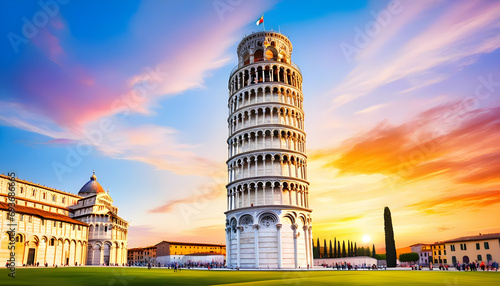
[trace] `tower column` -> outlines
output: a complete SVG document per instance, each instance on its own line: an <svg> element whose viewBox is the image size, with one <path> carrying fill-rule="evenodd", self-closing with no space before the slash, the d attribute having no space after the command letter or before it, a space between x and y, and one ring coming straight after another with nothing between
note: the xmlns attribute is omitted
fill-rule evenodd
<svg viewBox="0 0 500 286"><path fill-rule="evenodd" d="M293 231L294 249L294 256L295 268L298 268L298 253L297 236L297 224L293 224L292 227Z"/></svg>
<svg viewBox="0 0 500 286"><path fill-rule="evenodd" d="M278 269L281 269L282 267L282 249L281 236L281 232L282 224L276 224L277 231L278 249Z"/></svg>
<svg viewBox="0 0 500 286"><path fill-rule="evenodd" d="M241 237L241 226L238 226L236 227L237 231L237 265L238 269L240 267L241 255L241 250L240 245L241 245L240 241Z"/></svg>
<svg viewBox="0 0 500 286"><path fill-rule="evenodd" d="M259 225L257 224L255 224L253 225L255 237L254 239L255 243L255 249L254 247L255 255L255 268L257 268L258 269L260 265L259 262Z"/></svg>

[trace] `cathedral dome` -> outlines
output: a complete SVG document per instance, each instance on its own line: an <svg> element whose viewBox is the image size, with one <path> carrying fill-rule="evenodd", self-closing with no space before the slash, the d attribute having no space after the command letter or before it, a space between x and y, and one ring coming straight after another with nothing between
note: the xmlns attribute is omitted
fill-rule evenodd
<svg viewBox="0 0 500 286"><path fill-rule="evenodd" d="M96 177L94 172L89 181L82 187L78 193L79 196L87 196L96 194L101 193L105 193L105 192L101 185L97 182Z"/></svg>

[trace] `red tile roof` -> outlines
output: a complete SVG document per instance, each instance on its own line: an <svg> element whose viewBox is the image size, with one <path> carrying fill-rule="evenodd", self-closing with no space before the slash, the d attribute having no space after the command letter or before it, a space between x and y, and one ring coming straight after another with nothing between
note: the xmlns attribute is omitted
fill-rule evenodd
<svg viewBox="0 0 500 286"><path fill-rule="evenodd" d="M157 246L161 243L165 242L166 243L173 245L181 245L202 246L219 247L226 247L226 245L224 244L218 244L200 243L199 243L181 242L163 241L155 245Z"/></svg>
<svg viewBox="0 0 500 286"><path fill-rule="evenodd" d="M500 233L492 233L488 234L484 234L473 236L469 236L461 237L449 240L443 241L445 243L453 242L472 241L482 240L493 239L500 239Z"/></svg>
<svg viewBox="0 0 500 286"><path fill-rule="evenodd" d="M27 214L37 216L45 219L49 219L59 221L71 223L85 226L89 225L85 223L71 218L65 215L55 213L35 208L25 206L17 205L15 207L15 212L18 213ZM0 202L0 209L5 210L9 210L9 208L8 203L2 202Z"/></svg>

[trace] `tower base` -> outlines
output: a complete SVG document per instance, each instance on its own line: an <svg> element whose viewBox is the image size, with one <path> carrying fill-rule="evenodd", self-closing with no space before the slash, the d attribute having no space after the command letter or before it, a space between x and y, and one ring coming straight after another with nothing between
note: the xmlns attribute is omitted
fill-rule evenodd
<svg viewBox="0 0 500 286"><path fill-rule="evenodd" d="M228 268L253 269L291 269L302 268L307 269L308 265L312 267L313 263L312 250L312 243L311 210L299 207L283 206L260 206L226 212L226 259Z"/></svg>

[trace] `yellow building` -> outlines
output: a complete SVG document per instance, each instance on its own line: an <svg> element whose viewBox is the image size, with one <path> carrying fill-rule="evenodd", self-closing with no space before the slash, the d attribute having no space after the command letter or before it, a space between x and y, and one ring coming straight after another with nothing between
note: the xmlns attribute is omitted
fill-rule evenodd
<svg viewBox="0 0 500 286"><path fill-rule="evenodd" d="M27 265L42 265L46 263L50 266L61 265L79 265L92 264L96 265L121 263L126 263L126 256L128 223L117 216L118 208L112 206L112 200L97 182L94 174L78 195L1 174L0 179L0 261L6 262L12 254L8 247L12 237L11 224L15 224L15 262L16 266ZM9 209L9 204L13 199L15 203L15 216L11 219ZM9 192L9 186L13 181L15 185L14 192Z"/></svg>
<svg viewBox="0 0 500 286"><path fill-rule="evenodd" d="M432 261L434 265L439 264L448 264L446 247L444 243L440 242L437 242L431 245L432 255Z"/></svg>
<svg viewBox="0 0 500 286"><path fill-rule="evenodd" d="M445 241L443 243L448 251L451 258L450 264L476 262L480 263L484 261L487 264L491 262L500 262L500 233L492 233L490 234L483 234L472 236L461 237Z"/></svg>

